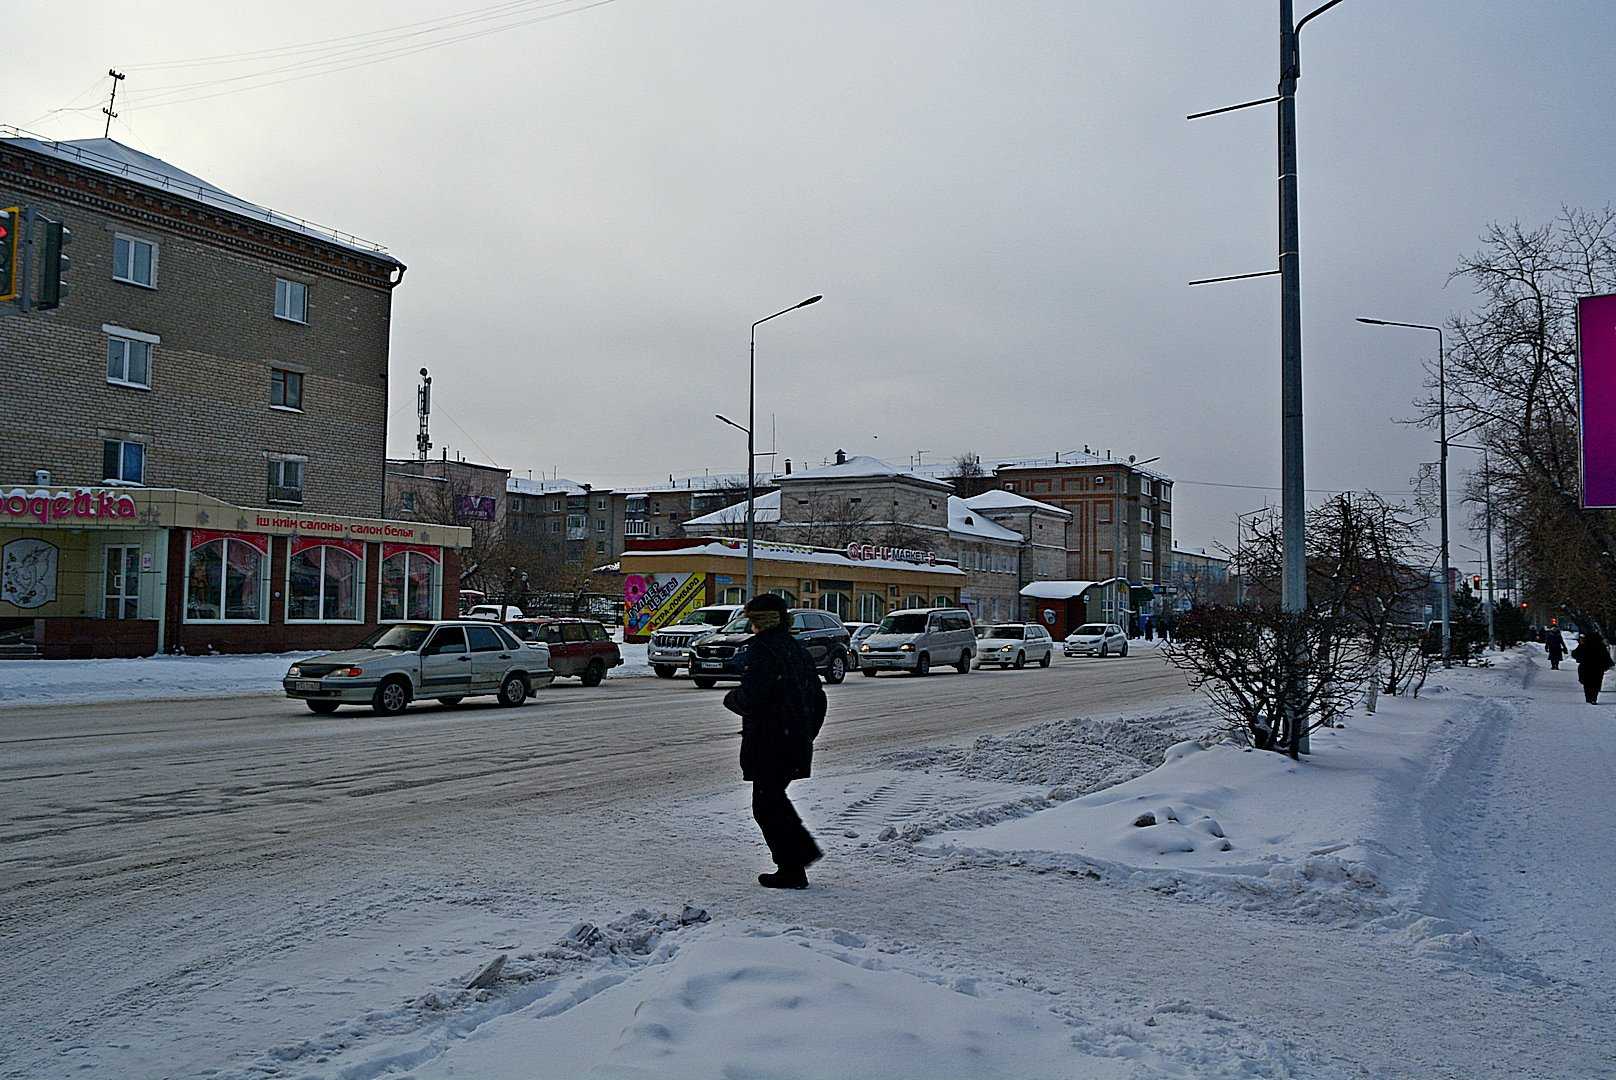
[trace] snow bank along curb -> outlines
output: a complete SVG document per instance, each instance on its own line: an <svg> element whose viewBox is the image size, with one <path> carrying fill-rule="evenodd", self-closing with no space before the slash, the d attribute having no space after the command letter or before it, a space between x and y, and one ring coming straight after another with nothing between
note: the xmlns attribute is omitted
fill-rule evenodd
<svg viewBox="0 0 1616 1080"><path fill-rule="evenodd" d="M282 654L170 655L125 659L69 660L0 660L0 709L17 706L90 704L129 701L153 701L198 698L220 698L282 694L281 681L290 665L313 654L308 650ZM620 645L625 663L609 672L611 678L652 676L644 645Z"/></svg>
<svg viewBox="0 0 1616 1080"><path fill-rule="evenodd" d="M1217 741L1215 731L1184 739L1197 726L1186 716L1040 724L963 748L905 752L881 760L897 767L937 769L961 776L1057 786L992 806L970 808L882 830L877 841L905 843L916 855L940 860L951 870L1010 866L1036 873L1056 872L1299 921L1396 933L1425 956L1471 970L1543 982L1542 972L1528 962L1503 955L1480 935L1442 916L1443 905L1432 903L1432 842L1439 842L1446 818L1458 812L1458 792L1448 792L1484 729L1508 721L1515 707L1471 679L1530 680L1531 671L1507 657L1497 670L1447 675L1432 700L1382 699L1378 716L1352 717L1343 728L1315 732L1315 754L1301 763Z"/></svg>

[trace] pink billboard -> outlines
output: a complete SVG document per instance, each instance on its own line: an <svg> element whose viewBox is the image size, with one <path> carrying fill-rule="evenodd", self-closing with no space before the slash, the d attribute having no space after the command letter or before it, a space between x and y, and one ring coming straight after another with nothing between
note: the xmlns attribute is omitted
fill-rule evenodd
<svg viewBox="0 0 1616 1080"><path fill-rule="evenodd" d="M1578 346L1582 467L1582 505L1586 508L1616 508L1616 295L1580 297L1578 301Z"/></svg>

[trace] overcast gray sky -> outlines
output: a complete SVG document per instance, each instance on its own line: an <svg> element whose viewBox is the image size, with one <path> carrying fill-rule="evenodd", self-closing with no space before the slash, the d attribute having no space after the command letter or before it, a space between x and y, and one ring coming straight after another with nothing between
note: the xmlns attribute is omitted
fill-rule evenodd
<svg viewBox="0 0 1616 1080"><path fill-rule="evenodd" d="M112 135L251 200L378 240L411 267L394 299L392 451L412 451L414 369L434 372L437 439L473 457L607 485L745 466L740 437L710 414L744 415L748 323L814 292L826 301L760 328L759 432L776 416L781 455L816 462L839 447L907 463L911 453L1017 455L1088 446L1151 457L1178 480L1175 530L1182 545L1232 537L1232 515L1277 499L1278 464L1278 279L1189 290L1187 279L1275 265L1274 117L1269 107L1187 124L1184 113L1272 94L1276 78L1276 0L1056 2L625 0L385 62L241 93L254 79L165 93L157 89L287 67L307 54L188 68L142 66L358 34L487 5L491 0L285 0L273 5L27 1L12 5L2 121L21 125L65 104L94 107L109 64L127 71ZM1561 206L1608 203L1616 144L1609 79L1616 10L1607 0L1348 0L1306 29L1299 99L1308 486L1403 490L1418 461L1436 457L1428 433L1399 426L1433 345L1421 333L1359 327L1354 314L1435 323L1470 301L1445 275L1489 219L1544 220ZM51 138L99 136L99 112L54 112L31 126ZM515 22L583 6L506 5Z"/></svg>

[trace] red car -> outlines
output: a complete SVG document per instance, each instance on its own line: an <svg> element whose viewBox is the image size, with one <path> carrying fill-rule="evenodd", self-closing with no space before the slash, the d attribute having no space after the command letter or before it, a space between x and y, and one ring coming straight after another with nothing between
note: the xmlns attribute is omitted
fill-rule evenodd
<svg viewBox="0 0 1616 1080"><path fill-rule="evenodd" d="M521 640L543 642L549 646L552 667L557 677L579 677L585 686L597 686L603 681L608 670L623 663L620 650L603 625L596 620L557 617L508 620L505 625Z"/></svg>

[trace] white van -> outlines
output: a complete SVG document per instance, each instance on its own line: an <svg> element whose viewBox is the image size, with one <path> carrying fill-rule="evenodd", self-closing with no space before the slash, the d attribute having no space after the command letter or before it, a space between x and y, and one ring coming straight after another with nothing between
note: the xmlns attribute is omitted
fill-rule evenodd
<svg viewBox="0 0 1616 1080"><path fill-rule="evenodd" d="M971 613L963 608L926 608L895 611L887 615L859 647L859 668L865 676L872 677L882 670L902 670L921 676L928 675L933 665L952 666L963 675L970 672L977 648L977 640Z"/></svg>

